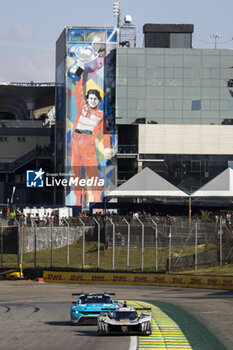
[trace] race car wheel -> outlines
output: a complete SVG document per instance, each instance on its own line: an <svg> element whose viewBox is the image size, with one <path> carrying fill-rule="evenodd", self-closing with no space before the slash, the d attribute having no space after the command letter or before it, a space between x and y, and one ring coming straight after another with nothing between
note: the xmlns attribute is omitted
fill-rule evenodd
<svg viewBox="0 0 233 350"><path fill-rule="evenodd" d="M148 332L148 335L151 335L152 333L152 325L150 324Z"/></svg>
<svg viewBox="0 0 233 350"><path fill-rule="evenodd" d="M101 335L105 335L109 333L108 326L108 324L104 323L105 324L100 324L100 326L98 326L98 334Z"/></svg>
<svg viewBox="0 0 233 350"><path fill-rule="evenodd" d="M102 336L107 334L107 332L99 327L98 326L98 330L97 331L99 336Z"/></svg>

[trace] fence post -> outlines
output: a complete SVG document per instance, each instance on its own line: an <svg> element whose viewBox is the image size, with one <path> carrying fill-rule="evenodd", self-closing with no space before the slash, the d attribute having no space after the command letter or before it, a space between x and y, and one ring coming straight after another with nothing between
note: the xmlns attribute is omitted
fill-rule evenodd
<svg viewBox="0 0 233 350"><path fill-rule="evenodd" d="M32 223L34 227L34 269L36 268L37 262L37 235L36 230L37 232L37 226L35 221L34 218L31 218Z"/></svg>
<svg viewBox="0 0 233 350"><path fill-rule="evenodd" d="M192 203L191 194L189 197L189 227L191 227L191 222L192 218L191 214L192 216L192 208L191 210Z"/></svg>
<svg viewBox="0 0 233 350"><path fill-rule="evenodd" d="M222 266L222 232L223 234L222 229L222 216L220 216L220 228L219 232L220 238L219 236L220 240L220 266Z"/></svg>
<svg viewBox="0 0 233 350"><path fill-rule="evenodd" d="M83 238L83 245L82 260L82 268L85 269L85 224L81 219L80 217L79 219L83 226L83 236L82 234Z"/></svg>
<svg viewBox="0 0 233 350"><path fill-rule="evenodd" d="M128 232L127 247L127 271L129 270L130 260L130 223L124 218L122 219L125 221L128 226Z"/></svg>
<svg viewBox="0 0 233 350"><path fill-rule="evenodd" d="M53 224L50 218L48 218L50 225L50 231L51 247L51 259L50 257L51 262L50 263L51 267L53 267Z"/></svg>
<svg viewBox="0 0 233 350"><path fill-rule="evenodd" d="M197 224L197 220L196 218L195 225L195 270L197 270L197 247L198 239Z"/></svg>
<svg viewBox="0 0 233 350"><path fill-rule="evenodd" d="M171 226L170 224L169 233L169 259L168 270L170 273L171 265L171 240L172 234L171 233L172 231Z"/></svg>
<svg viewBox="0 0 233 350"><path fill-rule="evenodd" d="M156 273L158 270L158 229L157 224L151 217L151 220L155 226L155 261Z"/></svg>
<svg viewBox="0 0 233 350"><path fill-rule="evenodd" d="M115 268L115 223L111 220L113 219L108 218L108 219L111 223L113 227L113 247L112 262L112 269L114 272Z"/></svg>
<svg viewBox="0 0 233 350"><path fill-rule="evenodd" d="M66 219L67 218L63 218L63 220L67 226L67 267L69 267L69 236L70 236L69 234L70 230L70 226Z"/></svg>
<svg viewBox="0 0 233 350"><path fill-rule="evenodd" d="M97 219L96 220L93 216L93 218L96 223L98 227L98 234L97 238L98 236L98 240L97 249L98 249L97 254L97 267L99 270L100 266L100 224Z"/></svg>
<svg viewBox="0 0 233 350"><path fill-rule="evenodd" d="M1 267L3 267L3 227L2 223L0 223L1 227Z"/></svg>
<svg viewBox="0 0 233 350"><path fill-rule="evenodd" d="M141 220L137 217L137 219L140 223L142 227L142 242L141 257L141 269L143 272L144 268L144 225Z"/></svg>
<svg viewBox="0 0 233 350"><path fill-rule="evenodd" d="M17 263L18 267L20 270L20 278L22 278L22 271L23 255L23 251L22 253L23 247L23 242L21 232L21 228L20 224L16 219L15 217L14 220L18 226L18 254Z"/></svg>

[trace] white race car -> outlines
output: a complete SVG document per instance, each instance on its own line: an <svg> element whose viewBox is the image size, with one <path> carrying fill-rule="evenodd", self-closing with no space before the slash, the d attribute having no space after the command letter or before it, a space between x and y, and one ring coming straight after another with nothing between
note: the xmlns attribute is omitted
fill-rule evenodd
<svg viewBox="0 0 233 350"><path fill-rule="evenodd" d="M153 313L149 312L150 308L135 308L124 305L124 307L117 308L114 312L101 310L102 311L97 320L98 334L101 335L105 335L113 333L128 334L139 334L150 335L152 331L152 325L151 321ZM136 310L141 310L142 312L139 316Z"/></svg>

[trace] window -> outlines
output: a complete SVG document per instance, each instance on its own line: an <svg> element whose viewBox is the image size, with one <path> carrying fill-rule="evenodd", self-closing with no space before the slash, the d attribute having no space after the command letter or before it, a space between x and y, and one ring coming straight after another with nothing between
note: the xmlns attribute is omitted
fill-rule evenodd
<svg viewBox="0 0 233 350"><path fill-rule="evenodd" d="M201 100L192 100L192 109L193 111L197 111L201 110Z"/></svg>
<svg viewBox="0 0 233 350"><path fill-rule="evenodd" d="M230 100L229 103L229 110L233 111L233 100Z"/></svg>
<svg viewBox="0 0 233 350"><path fill-rule="evenodd" d="M26 138L24 137L17 137L17 141L20 142L26 142Z"/></svg>
<svg viewBox="0 0 233 350"><path fill-rule="evenodd" d="M204 177L207 178L209 177L209 161L208 160L204 160Z"/></svg>
<svg viewBox="0 0 233 350"><path fill-rule="evenodd" d="M191 48L192 44L192 37L190 33L171 33L170 36L170 47L173 48Z"/></svg>
<svg viewBox="0 0 233 350"><path fill-rule="evenodd" d="M232 170L233 168L233 161L228 161L228 168L229 166Z"/></svg>
<svg viewBox="0 0 233 350"><path fill-rule="evenodd" d="M191 172L200 172L201 170L201 161L199 160L191 160Z"/></svg>
<svg viewBox="0 0 233 350"><path fill-rule="evenodd" d="M0 137L0 142L7 142L8 140L8 138L6 137Z"/></svg>

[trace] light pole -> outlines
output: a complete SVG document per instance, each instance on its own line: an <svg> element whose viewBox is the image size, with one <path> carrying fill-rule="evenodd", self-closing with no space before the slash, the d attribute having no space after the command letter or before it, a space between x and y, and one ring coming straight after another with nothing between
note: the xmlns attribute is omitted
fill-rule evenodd
<svg viewBox="0 0 233 350"><path fill-rule="evenodd" d="M114 2L113 7L114 12L114 16L117 17L117 27L120 28L121 24L121 0Z"/></svg>
<svg viewBox="0 0 233 350"><path fill-rule="evenodd" d="M220 34L211 34L210 37L215 39L215 50L217 47L217 39L221 38L220 37Z"/></svg>

